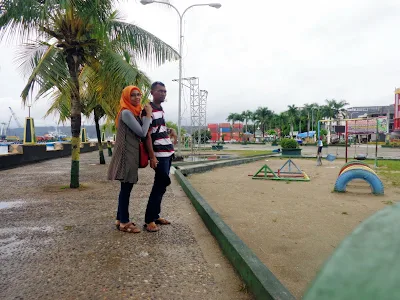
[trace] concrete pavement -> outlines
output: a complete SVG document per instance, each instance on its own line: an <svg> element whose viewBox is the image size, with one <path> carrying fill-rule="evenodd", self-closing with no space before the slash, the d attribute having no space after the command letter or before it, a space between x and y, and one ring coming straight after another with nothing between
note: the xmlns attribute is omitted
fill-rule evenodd
<svg viewBox="0 0 400 300"><path fill-rule="evenodd" d="M209 299L252 299L224 256L185 195L174 179L165 196L163 203L163 216L174 222L157 233L126 234L118 231L113 227L119 183L106 180L107 165L98 165L98 153L81 154L81 182L83 186L78 191L67 188L69 181L70 158L57 159L0 172L0 299ZM132 193L130 209L132 219L142 225L147 198L151 189L153 172L149 167L140 171L139 180Z"/></svg>

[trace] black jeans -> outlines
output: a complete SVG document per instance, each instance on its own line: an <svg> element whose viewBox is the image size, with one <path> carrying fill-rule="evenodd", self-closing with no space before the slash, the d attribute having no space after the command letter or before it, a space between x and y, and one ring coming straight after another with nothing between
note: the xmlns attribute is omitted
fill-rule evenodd
<svg viewBox="0 0 400 300"><path fill-rule="evenodd" d="M155 174L153 187L149 198L146 210L145 219L145 223L147 224L154 221L160 217L159 215L161 210L161 204L163 196L166 192L166 188L171 182L169 176L170 169L172 160L172 157L158 157L158 164L155 170Z"/></svg>
<svg viewBox="0 0 400 300"><path fill-rule="evenodd" d="M134 184L133 183L125 182L121 182L121 187L119 195L118 204L117 216L116 219L120 221L122 223L126 223L130 222L129 217L129 207L130 195Z"/></svg>

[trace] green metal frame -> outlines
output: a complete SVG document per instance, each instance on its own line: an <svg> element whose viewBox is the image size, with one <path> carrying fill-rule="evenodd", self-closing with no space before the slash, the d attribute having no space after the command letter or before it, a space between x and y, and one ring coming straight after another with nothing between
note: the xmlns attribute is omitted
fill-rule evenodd
<svg viewBox="0 0 400 300"><path fill-rule="evenodd" d="M293 181L310 181L310 179L308 175L304 172L300 170L294 162L290 159L277 171L280 173L284 174L303 175L303 177L281 177L275 172L266 164L259 169L252 177L252 179L272 180ZM281 172L283 171L286 164L289 170ZM297 171L291 171L293 166ZM265 176L257 176L261 173L261 174Z"/></svg>

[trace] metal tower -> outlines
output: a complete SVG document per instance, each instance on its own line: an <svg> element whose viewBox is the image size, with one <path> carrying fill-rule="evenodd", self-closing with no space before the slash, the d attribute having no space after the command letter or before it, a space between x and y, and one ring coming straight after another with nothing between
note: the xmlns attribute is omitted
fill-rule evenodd
<svg viewBox="0 0 400 300"><path fill-rule="evenodd" d="M199 134L198 143L198 147L200 147L201 140L201 129L204 129L203 134L203 141L206 142L206 137L207 137L205 128L207 128L207 122L206 118L207 116L206 112L207 108L207 103L208 91L204 90L200 90L200 96L199 115L199 127L198 136Z"/></svg>
<svg viewBox="0 0 400 300"><path fill-rule="evenodd" d="M190 92L190 103L191 125L191 130L192 142L191 144L192 152L196 152L199 148L202 140L201 134L201 130L206 128L206 109L208 92L205 90L199 90L199 77L188 77L186 78L182 78L182 85L189 88ZM197 143L194 143L194 138L196 132L197 134ZM205 134L203 138L205 141ZM173 81L177 81L175 78Z"/></svg>

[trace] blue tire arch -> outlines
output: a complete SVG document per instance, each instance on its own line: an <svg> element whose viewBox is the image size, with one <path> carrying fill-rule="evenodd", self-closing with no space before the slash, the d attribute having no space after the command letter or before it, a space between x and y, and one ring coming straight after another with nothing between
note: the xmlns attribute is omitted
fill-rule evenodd
<svg viewBox="0 0 400 300"><path fill-rule="evenodd" d="M377 175L373 173L363 169L354 169L341 174L337 179L335 184L334 191L337 192L345 192L346 190L347 184L351 181L355 179L360 179L364 180L369 183L372 189L373 194L380 195L384 195L384 187L382 182Z"/></svg>

